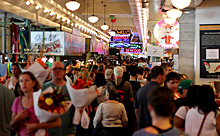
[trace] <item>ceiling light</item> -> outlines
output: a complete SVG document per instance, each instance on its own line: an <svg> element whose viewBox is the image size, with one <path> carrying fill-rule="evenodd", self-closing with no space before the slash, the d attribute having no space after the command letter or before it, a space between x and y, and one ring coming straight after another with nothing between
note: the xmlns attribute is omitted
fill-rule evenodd
<svg viewBox="0 0 220 136"><path fill-rule="evenodd" d="M106 30L110 27L106 25L105 20L106 7L106 5L102 5L104 6L104 23L101 27L102 30Z"/></svg>
<svg viewBox="0 0 220 136"><path fill-rule="evenodd" d="M44 9L43 12L46 13L50 11L48 9Z"/></svg>
<svg viewBox="0 0 220 136"><path fill-rule="evenodd" d="M89 17L88 20L92 23L96 23L99 19L97 16L93 15Z"/></svg>
<svg viewBox="0 0 220 136"><path fill-rule="evenodd" d="M70 22L70 20L67 20L67 24L71 23Z"/></svg>
<svg viewBox="0 0 220 136"><path fill-rule="evenodd" d="M93 15L88 18L88 19L91 23L95 23L100 19L98 17L94 15L94 0L93 1Z"/></svg>
<svg viewBox="0 0 220 136"><path fill-rule="evenodd" d="M52 12L51 11L50 16L52 16L56 13Z"/></svg>
<svg viewBox="0 0 220 136"><path fill-rule="evenodd" d="M41 8L37 5L36 4L35 9L39 10L37 9Z"/></svg>
<svg viewBox="0 0 220 136"><path fill-rule="evenodd" d="M71 26L74 26L74 23L71 23Z"/></svg>
<svg viewBox="0 0 220 136"><path fill-rule="evenodd" d="M176 21L176 19L172 18L165 18L164 21L165 23L170 25L175 23Z"/></svg>
<svg viewBox="0 0 220 136"><path fill-rule="evenodd" d="M110 27L104 23L101 27L102 30L106 30Z"/></svg>
<svg viewBox="0 0 220 136"><path fill-rule="evenodd" d="M64 23L65 19L65 18L63 18L62 20Z"/></svg>
<svg viewBox="0 0 220 136"><path fill-rule="evenodd" d="M56 19L60 19L61 16L59 15L57 15Z"/></svg>
<svg viewBox="0 0 220 136"><path fill-rule="evenodd" d="M72 11L74 11L78 9L79 9L80 5L81 4L75 1L76 0L72 0L70 1L65 4L67 8L68 9Z"/></svg>
<svg viewBox="0 0 220 136"><path fill-rule="evenodd" d="M30 0L26 1L26 5L30 5L30 1L28 1Z"/></svg>
<svg viewBox="0 0 220 136"><path fill-rule="evenodd" d="M181 9L185 8L189 6L191 2L191 0L172 0L172 5L180 9Z"/></svg>
<svg viewBox="0 0 220 136"><path fill-rule="evenodd" d="M177 9L172 9L166 12L168 17L173 18L178 18L182 15L182 11L181 11Z"/></svg>

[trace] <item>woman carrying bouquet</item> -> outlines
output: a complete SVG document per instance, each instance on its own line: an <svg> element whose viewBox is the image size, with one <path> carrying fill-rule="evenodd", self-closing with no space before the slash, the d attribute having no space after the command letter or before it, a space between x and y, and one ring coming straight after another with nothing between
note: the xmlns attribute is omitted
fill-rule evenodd
<svg viewBox="0 0 220 136"><path fill-rule="evenodd" d="M36 116L34 111L33 98L33 92L37 91L41 88L39 83L35 77L31 72L24 72L20 75L19 80L19 84L21 91L21 92L23 95L18 97L15 99L11 110L12 110L12 116L11 125L12 129L17 131L18 136L25 136L29 134L29 136L34 136L37 129L45 129L49 128L60 127L61 126L61 122L60 118L58 118L55 120L51 122L43 123L39 123L39 121Z"/></svg>
<svg viewBox="0 0 220 136"><path fill-rule="evenodd" d="M104 128L104 130L106 134L106 136L123 136L123 132L124 128L122 127L126 127L126 126L128 122L127 114L125 108L123 104L116 101L117 97L116 96L117 94L115 93L113 89L109 89L109 97L107 101L102 103L99 105L93 122L94 128L96 128L97 124L101 122Z"/></svg>

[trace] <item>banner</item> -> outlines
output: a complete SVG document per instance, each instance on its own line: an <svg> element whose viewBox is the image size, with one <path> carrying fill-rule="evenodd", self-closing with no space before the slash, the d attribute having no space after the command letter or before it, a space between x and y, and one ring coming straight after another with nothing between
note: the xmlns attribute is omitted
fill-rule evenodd
<svg viewBox="0 0 220 136"><path fill-rule="evenodd" d="M147 55L150 56L159 57L163 57L163 53L164 51L162 50L165 50L161 47L157 46L147 46Z"/></svg>

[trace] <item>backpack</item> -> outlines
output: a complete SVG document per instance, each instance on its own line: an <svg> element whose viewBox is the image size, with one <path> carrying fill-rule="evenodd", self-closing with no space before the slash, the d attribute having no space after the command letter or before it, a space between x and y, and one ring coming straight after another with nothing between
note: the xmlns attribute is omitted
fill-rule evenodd
<svg viewBox="0 0 220 136"><path fill-rule="evenodd" d="M124 90L123 92L122 88L125 82L125 80L121 80L123 81L117 86L114 81L111 81L116 89L117 89L118 94L117 95L117 101L118 101L124 104L125 102L124 97L125 99L124 94Z"/></svg>

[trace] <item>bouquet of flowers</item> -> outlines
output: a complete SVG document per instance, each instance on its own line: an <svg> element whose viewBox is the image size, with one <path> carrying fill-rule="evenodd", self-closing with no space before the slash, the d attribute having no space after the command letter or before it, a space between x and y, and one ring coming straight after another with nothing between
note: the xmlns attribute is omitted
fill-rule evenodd
<svg viewBox="0 0 220 136"><path fill-rule="evenodd" d="M51 70L51 67L47 68L45 63L40 60L42 58L38 58L36 63L35 61L29 68L25 69L20 68L22 72L29 71L33 73L38 80L41 85L42 85L48 75Z"/></svg>
<svg viewBox="0 0 220 136"><path fill-rule="evenodd" d="M71 86L68 80L67 81L66 85L71 99L73 101L73 105L77 108L76 109L73 120L73 124L77 124L78 125L81 121L81 126L86 129L88 128L90 121L88 115L85 110L85 107L91 104L93 100L97 97L102 90L102 87L97 88L96 85L92 85L92 81L89 78L92 68L91 69L89 73L87 70L86 70L82 72L81 77L77 79L76 83L75 83ZM88 60L90 53L88 53L87 56L87 60ZM79 111L79 109L82 109L82 115ZM99 57L95 60L97 61ZM87 61L86 60L86 65L87 63Z"/></svg>
<svg viewBox="0 0 220 136"><path fill-rule="evenodd" d="M53 89L52 87L48 87L43 93L42 90L40 90L38 92L34 92L33 94L34 100L34 105L35 113L40 122L46 122L51 121L56 119L61 115L67 111L68 111L72 104L72 101L68 100L68 97L62 94L62 90L60 89ZM44 136L46 131L43 129L39 129L36 133L36 135L40 136Z"/></svg>

